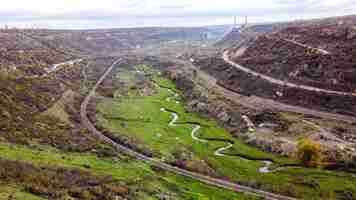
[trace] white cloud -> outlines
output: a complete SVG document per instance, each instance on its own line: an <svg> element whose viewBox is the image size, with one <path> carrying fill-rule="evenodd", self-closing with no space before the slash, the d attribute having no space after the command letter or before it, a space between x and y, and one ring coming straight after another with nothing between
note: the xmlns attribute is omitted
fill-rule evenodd
<svg viewBox="0 0 356 200"><path fill-rule="evenodd" d="M217 1L215 0L211 1L207 0L133 0L57 0L53 1L47 0L6 0L1 3L0 11L20 11L22 10L40 13L51 14L60 14L70 12L96 11L101 12L126 12L133 11L137 13L157 13L157 11L167 12L169 8L179 7L178 8L190 6L189 10L205 10L206 12L220 10L232 9L271 8L277 8L279 4L282 0L266 0L262 1L258 0L221 0ZM334 2L348 1L346 0L340 0L336 1L326 0L326 4L338 4ZM286 0L284 1L288 2L291 0ZM293 0L294 4L297 1Z"/></svg>
<svg viewBox="0 0 356 200"><path fill-rule="evenodd" d="M47 0L2 0L0 10L0 23L23 20L50 20L54 21L63 20L101 20L130 18L131 21L135 18L144 17L156 18L156 21L161 20L163 25L165 20L168 21L172 18L184 17L181 23L176 20L178 25L188 24L187 19L200 18L205 18L208 23L208 18L213 23L212 17L225 17L227 19L234 15L247 15L256 21L260 21L289 20L295 18L306 18L333 15L349 14L356 10L356 0L262 0L181 0L57 0L53 1ZM219 18L219 22L223 21Z"/></svg>

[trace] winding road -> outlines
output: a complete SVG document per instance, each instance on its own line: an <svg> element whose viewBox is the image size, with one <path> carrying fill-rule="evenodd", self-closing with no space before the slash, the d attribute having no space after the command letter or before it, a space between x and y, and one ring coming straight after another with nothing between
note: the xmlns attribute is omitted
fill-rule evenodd
<svg viewBox="0 0 356 200"><path fill-rule="evenodd" d="M96 128L89 119L87 115L87 107L92 97L94 97L97 89L114 68L117 65L123 60L119 59L112 64L100 78L81 104L80 114L82 123L91 133L99 139L115 147L119 151L126 153L126 154L144 162L148 164L176 174L184 176L201 182L210 185L234 191L252 195L264 198L270 200L297 200L294 198L285 196L264 191L241 185L228 181L210 177L208 176L193 172L176 167L170 165L156 160L152 158L139 153L127 147L117 143L108 137L98 130Z"/></svg>
<svg viewBox="0 0 356 200"><path fill-rule="evenodd" d="M354 94L352 93L329 90L315 87L304 85L295 84L287 81L283 81L257 72L245 67L238 64L233 61L229 56L229 51L225 51L222 58L223 58L225 62L242 71L252 75L259 78L263 79L269 82L277 85L284 86L292 88L296 88L310 91L315 92L319 92L343 96L354 96Z"/></svg>
<svg viewBox="0 0 356 200"><path fill-rule="evenodd" d="M74 59L76 60L72 60L56 64L53 65L49 68L46 69L47 73L51 73L56 71L60 69L59 67L65 65L73 65L75 64L83 61L83 59Z"/></svg>
<svg viewBox="0 0 356 200"><path fill-rule="evenodd" d="M303 44L294 40L289 39L285 39L285 38L281 40L285 41L299 46L310 49L314 49L318 51L319 52L324 55L327 55L332 54L330 52L323 49L309 46L310 45Z"/></svg>
<svg viewBox="0 0 356 200"><path fill-rule="evenodd" d="M188 61L180 59L175 59L174 57L170 57L169 59L186 67L190 70L193 70L197 72L197 76L205 83L200 85L207 89L211 90L217 93L223 95L227 99L235 103L243 106L250 109L255 110L261 110L270 109L283 112L287 112L298 113L332 120L343 121L349 123L353 123L356 121L356 117L322 111L316 110L311 109L299 106L283 103L270 99L259 97L254 95L250 96L245 96L241 94L237 93L226 88L217 83L217 79L210 74L204 71L199 67Z"/></svg>

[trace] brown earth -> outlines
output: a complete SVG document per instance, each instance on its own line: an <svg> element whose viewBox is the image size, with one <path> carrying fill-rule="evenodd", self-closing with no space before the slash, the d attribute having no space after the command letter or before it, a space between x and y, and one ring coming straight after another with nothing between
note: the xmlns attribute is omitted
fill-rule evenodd
<svg viewBox="0 0 356 200"><path fill-rule="evenodd" d="M356 53L353 49L346 46L340 47L338 51L331 52L330 54L324 55L307 48L285 41L280 37L274 35L266 37L264 36L259 37L252 45L248 47L244 54L240 57L235 57L234 61L257 72L262 73L281 80L287 80L294 83L312 86L332 90L349 92L353 92L356 88L356 83L354 78L356 74L355 65ZM353 44L352 39L348 43Z"/></svg>
<svg viewBox="0 0 356 200"><path fill-rule="evenodd" d="M281 80L287 80L291 82L332 90L351 92L356 91L356 83L354 78L356 75L356 66L355 68L356 56L355 46L356 44L356 16L341 17L318 20L303 21L292 23L284 23L271 25L272 28L265 34L261 34L251 43L244 42L248 47L246 51L241 55L236 56L232 53L235 62L256 71ZM245 37L251 37L257 34L251 34L244 32ZM233 53L239 49L232 49ZM318 51L319 48L324 52Z"/></svg>
<svg viewBox="0 0 356 200"><path fill-rule="evenodd" d="M254 95L266 98L274 99L274 100L293 105L297 105L319 110L355 116L356 110L356 98L351 96L342 96L306 91L302 89L285 87L276 85L248 74L237 69L224 62L222 58L211 57L209 58L197 59L195 64L208 73L217 78L218 84L232 91L246 95Z"/></svg>

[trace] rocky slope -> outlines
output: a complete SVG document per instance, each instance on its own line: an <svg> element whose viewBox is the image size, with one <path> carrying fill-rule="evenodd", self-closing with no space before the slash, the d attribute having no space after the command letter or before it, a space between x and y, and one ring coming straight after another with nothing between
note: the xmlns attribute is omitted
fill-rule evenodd
<svg viewBox="0 0 356 200"><path fill-rule="evenodd" d="M248 40L252 40L259 35L266 33L271 32L275 30L275 24L263 24L259 25L254 25L246 27L236 27L232 28L230 32L229 32L225 35L217 42L215 44L216 47L225 48L229 48L233 47L238 46L243 42L245 42Z"/></svg>

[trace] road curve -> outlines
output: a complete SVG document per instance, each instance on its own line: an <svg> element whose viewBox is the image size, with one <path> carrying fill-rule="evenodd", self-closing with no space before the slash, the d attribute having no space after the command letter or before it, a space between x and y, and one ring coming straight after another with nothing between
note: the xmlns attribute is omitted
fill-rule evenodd
<svg viewBox="0 0 356 200"><path fill-rule="evenodd" d="M75 60L71 60L56 64L52 65L50 68L46 68L47 73L51 73L56 71L60 69L59 67L63 65L73 65L75 64L83 61L83 59L73 59Z"/></svg>
<svg viewBox="0 0 356 200"><path fill-rule="evenodd" d="M304 85L295 84L287 81L283 81L257 72L250 69L242 66L236 63L230 59L229 55L229 51L225 51L223 54L223 58L225 62L233 66L238 69L254 76L265 80L271 83L292 88L297 88L314 92L319 92L343 96L354 96L354 94L352 93L343 92L330 90Z"/></svg>
<svg viewBox="0 0 356 200"><path fill-rule="evenodd" d="M268 200L297 200L297 199L268 192L241 185L231 182L207 176L197 173L182 169L156 160L136 152L131 149L117 143L105 135L101 132L92 124L87 115L87 106L91 99L95 94L96 90L117 64L119 64L123 59L118 59L112 64L100 78L81 104L81 108L80 112L82 124L95 136L100 139L114 146L118 150L125 153L130 156L147 163L151 165L173 173L187 177L201 182L210 185L234 191L252 195L262 197Z"/></svg>
<svg viewBox="0 0 356 200"><path fill-rule="evenodd" d="M245 96L234 91L228 89L224 87L217 83L217 79L210 74L201 70L201 68L188 61L174 58L175 57L170 57L169 59L175 62L183 65L191 69L196 71L199 76L199 78L203 80L205 84L204 88L208 88L223 95L224 97L233 102L241 105L247 108L254 110L261 110L270 109L283 112L288 112L304 114L322 118L327 119L341 121L349 123L353 123L356 122L356 117L322 111L315 110L299 106L282 103L274 100L260 97L254 95L250 96Z"/></svg>
<svg viewBox="0 0 356 200"><path fill-rule="evenodd" d="M324 55L328 55L331 54L331 53L323 49L319 48L312 47L308 45L303 44L294 40L286 39L285 38L281 40L283 40L283 41L291 43L302 47L310 49L314 49L318 51L319 52Z"/></svg>

